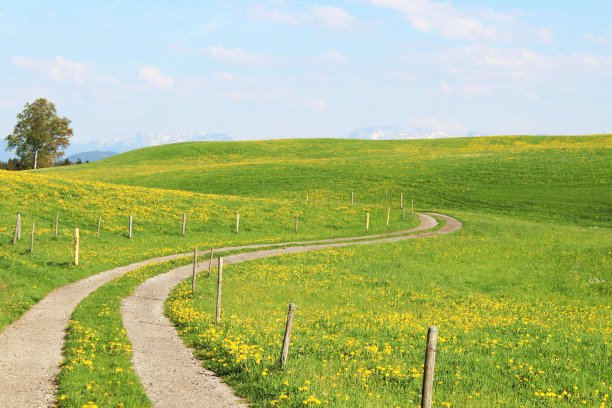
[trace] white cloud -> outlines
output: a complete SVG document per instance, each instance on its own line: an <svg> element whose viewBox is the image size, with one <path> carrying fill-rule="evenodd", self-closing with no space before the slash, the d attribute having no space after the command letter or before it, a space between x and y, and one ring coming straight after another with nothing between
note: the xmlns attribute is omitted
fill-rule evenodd
<svg viewBox="0 0 612 408"><path fill-rule="evenodd" d="M89 73L87 65L81 62L67 59L61 56L57 56L53 59L40 59L16 56L12 58L12 63L31 72L46 75L54 81L63 82L72 82L80 85L84 82Z"/></svg>
<svg viewBox="0 0 612 408"><path fill-rule="evenodd" d="M553 44L554 42L554 35L551 29L550 29L546 27L540 27L535 31L535 35L539 40L539 41L545 44Z"/></svg>
<svg viewBox="0 0 612 408"><path fill-rule="evenodd" d="M435 34L451 39L461 39L476 42L537 42L548 45L554 43L554 33L549 27L534 27L517 20L515 15L484 8L457 7L448 2L441 2L430 0L369 0L373 5L394 10L402 14L413 28L418 31Z"/></svg>
<svg viewBox="0 0 612 408"><path fill-rule="evenodd" d="M328 105L328 101L322 98L307 98L304 102L305 106L309 109L315 112L321 112L327 109Z"/></svg>
<svg viewBox="0 0 612 408"><path fill-rule="evenodd" d="M345 56L334 49L330 49L316 58L318 61L324 64L331 64L335 65L339 64L343 64L347 62L347 58Z"/></svg>
<svg viewBox="0 0 612 408"><path fill-rule="evenodd" d="M494 23L506 22L514 20L511 16L486 10L462 10L448 3L442 3L426 0L370 0L373 5L389 8L403 13L410 24L416 30L427 33L436 33L448 38L455 38L491 40L498 39L501 35Z"/></svg>
<svg viewBox="0 0 612 408"><path fill-rule="evenodd" d="M239 48L228 48L221 45L214 45L203 49L203 52L207 55L215 59L226 62L245 65L260 65L264 63L269 62L271 58L267 55L255 53Z"/></svg>
<svg viewBox="0 0 612 408"><path fill-rule="evenodd" d="M353 27L357 19L343 9L335 6L315 6L310 9L310 14L317 21L328 28L335 29L344 29Z"/></svg>
<svg viewBox="0 0 612 408"><path fill-rule="evenodd" d="M584 34L583 37L586 40L594 43L599 45L603 45L612 44L612 29L611 29L606 32L602 34L596 35L598 34Z"/></svg>
<svg viewBox="0 0 612 408"><path fill-rule="evenodd" d="M258 6L250 8L248 12L249 16L256 19L275 23L292 24L297 24L299 19L285 12L278 8L270 9L267 8L262 5L258 5Z"/></svg>
<svg viewBox="0 0 612 408"><path fill-rule="evenodd" d="M213 75L213 79L217 81L221 81L228 82L235 80L236 78L233 74L225 72L218 72Z"/></svg>
<svg viewBox="0 0 612 408"><path fill-rule="evenodd" d="M168 76L162 74L160 69L156 67L149 65L143 65L139 71L138 75L139 79L159 87L166 88L171 88L174 84L174 80L172 77Z"/></svg>

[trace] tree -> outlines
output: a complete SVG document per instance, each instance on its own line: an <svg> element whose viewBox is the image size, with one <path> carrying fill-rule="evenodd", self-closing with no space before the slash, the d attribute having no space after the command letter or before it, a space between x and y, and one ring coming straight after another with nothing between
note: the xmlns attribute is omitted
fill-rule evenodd
<svg viewBox="0 0 612 408"><path fill-rule="evenodd" d="M39 98L32 103L26 103L23 111L17 115L18 122L15 126L13 133L7 136L7 152L16 149L16 154L20 159L23 168L34 168L51 166L57 159L63 155L63 151L69 144L69 138L73 135L73 131L70 127L70 120L64 117L57 116L55 105L43 98Z"/></svg>

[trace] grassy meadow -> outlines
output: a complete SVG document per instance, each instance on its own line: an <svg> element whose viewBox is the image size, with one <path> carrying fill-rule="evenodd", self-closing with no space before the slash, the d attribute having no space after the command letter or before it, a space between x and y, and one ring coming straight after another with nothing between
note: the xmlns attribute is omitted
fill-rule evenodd
<svg viewBox="0 0 612 408"><path fill-rule="evenodd" d="M371 234L403 229L415 225L417 221L408 215L404 222L398 209L394 209L388 228L386 224L387 208L382 205L318 204L271 198L252 199L170 190L114 185L96 182L59 179L39 172L16 172L0 171L0 194L3 198L0 211L0 329L16 319L54 288L107 269L156 256L193 251L194 247L204 249L251 243L284 242L310 239ZM78 268L73 267L72 239L76 227L81 228L80 263ZM12 246L17 212L22 214L22 239ZM133 239L127 239L129 214L134 216ZM365 230L365 212L371 212L372 221L370 231ZM31 224L35 223L34 251L30 254ZM186 236L181 236L182 213L187 217ZM59 238L54 238L55 218L59 212ZM240 213L240 233L235 232L236 213ZM102 218L100 239L96 237L98 217ZM295 214L299 214L299 229L295 232Z"/></svg>
<svg viewBox="0 0 612 408"><path fill-rule="evenodd" d="M466 213L454 214L465 222L464 228L452 235L426 239L292 255L227 266L224 272L224 313L221 326L214 325L216 279L200 280L195 300L191 295L188 281L174 290L166 309L208 368L225 376L230 383L258 406L285 406L322 405L354 407L396 407L419 406L426 327L435 323L440 331L436 367L435 406L547 406L556 405L605 406L612 373L610 366L612 326L610 296L610 231L569 226L548 225L501 216ZM277 369L288 304L292 302L298 304L287 370Z"/></svg>
<svg viewBox="0 0 612 408"><path fill-rule="evenodd" d="M52 288L108 268L158 255L237 244L286 241L379 233L413 226L415 218L402 222L398 196L403 192L406 206L414 198L417 209L442 212L464 221L464 229L447 236L387 244L355 247L273 258L228 266L224 278L224 314L221 326L212 325L214 279L200 279L196 297L190 296L187 283L176 288L167 303L167 313L207 367L220 374L255 406L289 406L320 405L365 407L418 405L426 329L432 323L440 328L434 397L436 406L606 406L611 385L612 294L610 262L612 243L611 135L582 137L505 137L402 141L298 140L224 143L185 143L138 150L95 163L23 173L0 172L0 328L14 320ZM126 287L100 290L75 312L71 329L77 339L87 333L74 323L84 322L92 310L118 314L117 301L137 283L131 279ZM85 401L108 407L108 387L98 394L84 392L91 378L65 374L61 378L62 407ZM287 371L275 369L289 301L298 305ZM72 228L82 228L82 266L70 266ZM10 245L17 211L24 215L23 240L15 246ZM123 382L113 395L113 404L129 402L130 392ZM38 225L34 252L29 254L29 227L34 219ZM126 239L127 215L135 216L135 238ZM120 320L110 319L104 324L110 333L121 333ZM60 238L52 238L55 212L60 211ZM187 237L180 237L181 214L187 213ZM97 216L103 216L103 235L95 238ZM372 212L371 230L365 232L365 212ZM235 213L241 213L241 233L235 234ZM122 372L129 373L127 348L123 354ZM300 231L294 232L294 214L300 214ZM385 226L387 207L392 208L391 226ZM351 190L356 193L356 205L350 206ZM67 348L67 365L73 358Z"/></svg>

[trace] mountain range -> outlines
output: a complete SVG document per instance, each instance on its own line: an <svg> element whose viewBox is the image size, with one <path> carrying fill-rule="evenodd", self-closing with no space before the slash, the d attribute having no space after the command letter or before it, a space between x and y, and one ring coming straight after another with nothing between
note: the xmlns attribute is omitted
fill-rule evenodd
<svg viewBox="0 0 612 408"><path fill-rule="evenodd" d="M373 126L369 127L361 128L350 133L347 138L351 139L382 140L422 139L427 139L451 137L446 132L437 130L427 129L418 129L410 131L390 126ZM473 131L466 136L484 136L485 134L477 131Z"/></svg>

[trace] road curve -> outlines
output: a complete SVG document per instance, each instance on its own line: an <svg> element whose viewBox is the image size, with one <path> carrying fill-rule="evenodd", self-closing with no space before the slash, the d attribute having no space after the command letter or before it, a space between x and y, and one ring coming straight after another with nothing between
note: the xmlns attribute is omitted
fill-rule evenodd
<svg viewBox="0 0 612 408"><path fill-rule="evenodd" d="M0 334L0 406L13 407L48 407L54 404L55 380L62 358L65 331L74 308L87 296L96 289L116 278L143 266L189 256L189 253L159 257L106 271L56 289L29 309L20 319L7 326ZM284 251L279 253L302 252L306 247L310 250L323 249L322 245L343 246L359 243L391 242L403 239L402 235L426 230L436 226L421 215L421 223L417 228L385 234L311 241L268 244L258 244L220 248L215 251L219 253L236 250L270 248L291 245L306 245L299 247L302 251L294 250L290 247L268 251ZM241 255L260 254L260 256L241 259L246 260L276 254L260 251ZM432 214L449 221L458 222L452 218L436 214ZM417 236L426 236L432 233L424 232ZM233 258L237 261L242 258Z"/></svg>
<svg viewBox="0 0 612 408"><path fill-rule="evenodd" d="M122 304L123 323L132 344L133 355L132 359L135 370L138 374L154 407L247 407L246 403L235 396L231 388L224 383L212 372L203 368L200 362L195 358L191 349L187 348L179 337L175 329L164 313L163 304L171 289L183 280L191 276L192 266L188 265L151 278L139 286L131 296L125 299ZM462 224L453 218L440 214L430 213L431 215L419 213L421 224L411 232L423 231L418 234L368 237L364 240L353 240L341 242L318 242L284 248L268 249L231 255L224 257L224 264L233 264L261 258L286 254L358 245L392 242L448 234L461 228ZM436 226L436 222L432 215L445 220L446 226L434 231L424 231ZM207 269L209 261L198 264L200 270Z"/></svg>

